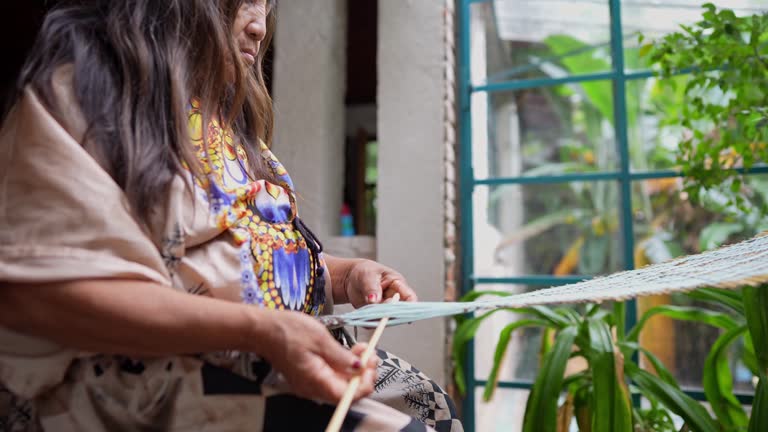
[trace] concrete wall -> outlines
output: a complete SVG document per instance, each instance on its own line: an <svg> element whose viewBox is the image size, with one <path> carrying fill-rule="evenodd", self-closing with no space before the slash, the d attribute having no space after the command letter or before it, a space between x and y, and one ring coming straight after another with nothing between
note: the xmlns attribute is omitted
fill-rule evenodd
<svg viewBox="0 0 768 432"><path fill-rule="evenodd" d="M402 272L424 301L442 301L453 277L452 270L455 214L454 124L453 13L451 0L379 0L378 107L376 128L379 142L378 223L375 255L379 261ZM335 252L350 249L346 243L338 244L331 237L337 234L343 183L345 119L344 99L346 2L342 0L279 2L275 57L273 95L275 100L277 127L274 151L291 173L299 193L299 206L302 217ZM382 346L407 359L441 384L446 384L446 321L437 319L390 329L384 335Z"/></svg>
<svg viewBox="0 0 768 432"><path fill-rule="evenodd" d="M280 2L278 8L278 24L275 39L274 81L273 92L276 114L276 134L274 146L275 153L288 170L299 193L299 211L308 226L322 238L339 234L339 216L343 195L345 123L346 0L313 0L305 1Z"/></svg>
<svg viewBox="0 0 768 432"><path fill-rule="evenodd" d="M377 249L378 260L397 269L405 275L423 301L442 301L445 290L444 239L445 113L445 21L446 3L442 1L384 0L379 2L378 115L379 159ZM411 325L390 329L384 333L382 345L408 360L440 383L445 383L445 320L424 320Z"/></svg>

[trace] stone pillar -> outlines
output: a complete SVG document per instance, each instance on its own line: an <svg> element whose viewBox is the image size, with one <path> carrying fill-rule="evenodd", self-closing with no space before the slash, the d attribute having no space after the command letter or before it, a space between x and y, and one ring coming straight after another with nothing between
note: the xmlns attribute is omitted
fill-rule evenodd
<svg viewBox="0 0 768 432"><path fill-rule="evenodd" d="M346 0L279 1L275 47L273 94L276 114L276 133L273 148L276 155L289 171L297 188L300 215L321 239L339 234L339 217L343 196L345 124Z"/></svg>
<svg viewBox="0 0 768 432"><path fill-rule="evenodd" d="M442 301L445 294L445 234L446 118L446 63L446 25L447 1L381 0L379 4L378 69L378 130L379 150L377 253L379 261L395 268L404 274L422 301ZM445 384L445 320L433 319L387 330L384 334L382 346L405 358L440 383Z"/></svg>

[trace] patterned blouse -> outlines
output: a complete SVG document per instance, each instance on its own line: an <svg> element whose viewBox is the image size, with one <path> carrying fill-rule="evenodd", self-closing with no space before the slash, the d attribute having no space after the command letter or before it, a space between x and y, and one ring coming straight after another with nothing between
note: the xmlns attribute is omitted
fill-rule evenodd
<svg viewBox="0 0 768 432"><path fill-rule="evenodd" d="M277 185L264 180L252 180L247 173L248 160L245 150L229 130L223 129L218 119L214 118L203 132L199 103L193 102L189 115L190 133L205 177L196 179L200 199L207 202L218 227L231 232L240 250L241 267L240 274L241 289L240 294L243 303L263 305L271 309L289 309L318 315L322 310L325 299L324 282L325 264L318 249L319 243L298 218L293 183L286 170L263 142L259 151L277 180Z"/></svg>

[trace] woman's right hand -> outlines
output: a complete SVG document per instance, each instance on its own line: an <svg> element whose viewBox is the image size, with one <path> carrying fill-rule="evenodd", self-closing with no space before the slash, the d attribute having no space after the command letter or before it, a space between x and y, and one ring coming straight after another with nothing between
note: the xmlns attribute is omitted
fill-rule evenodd
<svg viewBox="0 0 768 432"><path fill-rule="evenodd" d="M357 364L364 347L359 345L349 351L336 342L324 326L309 316L296 312L275 311L202 296L192 295L149 282L105 279L101 280L84 280L33 285L0 283L0 326L25 334L35 335L79 351L142 357L159 357L198 352L214 352L227 350L250 351L265 357L276 370L282 373L296 394L304 397L335 403L339 401L352 377L361 374L363 379L355 398L364 397L372 392L377 360L375 356L365 365Z"/></svg>
<svg viewBox="0 0 768 432"><path fill-rule="evenodd" d="M270 362L273 368L282 374L295 394L301 397L337 404L346 389L351 378L361 374L361 383L355 395L355 401L372 393L378 360L375 355L365 364L361 364L360 356L365 348L365 344L357 344L350 351L340 345L323 325L310 316L297 312L269 311L270 330L264 339L253 342L259 346L254 351L258 352Z"/></svg>

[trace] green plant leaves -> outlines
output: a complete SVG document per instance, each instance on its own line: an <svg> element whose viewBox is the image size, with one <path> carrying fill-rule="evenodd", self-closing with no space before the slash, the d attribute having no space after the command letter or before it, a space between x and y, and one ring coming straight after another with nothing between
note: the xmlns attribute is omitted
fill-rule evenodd
<svg viewBox="0 0 768 432"><path fill-rule="evenodd" d="M614 343L613 326L623 321L624 305L616 304L611 313L595 305L587 308L583 315L573 308L536 307L499 309L460 322L456 332L453 355L457 368L456 384L462 392L466 391L463 374L463 364L467 343L474 337L483 321L500 310L522 314L528 317L508 324L501 332L496 348L493 366L484 391L484 400L491 399L498 384L499 374L514 331L521 328L535 326L544 328L545 334L542 351L542 365L527 402L523 428L525 432L533 431L558 432L558 418L562 422L574 415L580 431L598 432L669 429L671 421L664 408L683 418L689 431L720 432L724 430L748 430L754 432L768 430L768 325L768 288L752 288L746 287L740 300L739 292L706 287L688 295L693 298L726 307L735 315L700 308L663 305L648 310L633 329L619 343ZM725 330L711 348L705 362L703 381L704 392L717 418L717 423L699 402L686 395L680 388L672 374L658 358L637 343L641 329L654 314L709 325ZM745 340L743 359L751 371L760 377L750 419L733 392L733 381L728 361L728 348L743 335ZM651 410L632 409L629 392L624 381L624 372L633 381L642 395L652 402ZM584 357L589 365L589 369L567 378L564 374L569 358ZM656 370L656 377L631 361L624 363L635 351L641 352ZM558 401L563 390L569 393L569 405L558 408ZM505 292L476 293L473 299L483 294L506 295ZM549 334L556 334L554 342L550 342Z"/></svg>
<svg viewBox="0 0 768 432"><path fill-rule="evenodd" d="M633 342L637 342L641 331L646 322L653 316L658 314L679 320L699 322L705 324L728 330L738 327L740 325L734 318L727 314L696 307L687 307L668 305L663 305L649 309L642 317L637 324L628 334L626 339Z"/></svg>
<svg viewBox="0 0 768 432"><path fill-rule="evenodd" d="M684 90L685 98L680 115L669 119L668 123L688 132L680 141L677 163L686 175L685 188L694 201L699 200L703 193L712 190L720 194L728 204L735 204L740 210L746 210L752 198L743 193L743 176L735 171L735 167L751 168L755 163L768 161L768 147L764 146L766 134L764 127L752 126L761 124L767 119L768 97L768 63L765 59L768 54L768 46L764 43L768 30L768 13L738 18L731 9L721 9L707 3L701 21L691 26L681 26L681 30L667 35L651 48L648 57L656 66L665 80L682 70L690 70L690 78ZM721 238L735 227L718 227L726 230L718 233ZM765 214L765 206L760 209Z"/></svg>
<svg viewBox="0 0 768 432"><path fill-rule="evenodd" d="M632 432L632 419L630 399L624 382L623 369L623 358L621 354L614 346L610 327L603 321L587 320L590 345L589 359L593 383L593 402L592 425L591 430L595 432Z"/></svg>
<svg viewBox="0 0 768 432"><path fill-rule="evenodd" d="M764 374L768 372L768 286L763 286L759 287L743 287L743 297L745 313L747 324L755 351L760 371Z"/></svg>
<svg viewBox="0 0 768 432"><path fill-rule="evenodd" d="M706 397L721 424L728 428L745 429L748 423L748 419L738 399L734 396L732 374L728 363L727 350L730 344L746 331L746 325L724 332L716 341L712 347L705 361L703 376L703 384Z"/></svg>
<svg viewBox="0 0 768 432"><path fill-rule="evenodd" d="M661 360L651 352L641 347L636 343L620 343L620 346L628 348L630 353L636 350L640 351L652 365L658 377L670 385L679 389L679 385L672 374L661 361Z"/></svg>
<svg viewBox="0 0 768 432"><path fill-rule="evenodd" d="M722 245L723 245L730 236L741 232L745 229L742 224L735 223L715 222L705 227L702 231L700 237L700 249L703 251L713 249ZM739 190L741 185L739 182Z"/></svg>
<svg viewBox="0 0 768 432"><path fill-rule="evenodd" d="M507 291L481 290L473 290L461 297L458 301L461 302L470 302L474 301L483 296L489 295L503 297L512 295L513 293Z"/></svg>
<svg viewBox="0 0 768 432"><path fill-rule="evenodd" d="M454 367L454 380L458 390L462 394L466 394L466 383L464 375L465 368L464 367L467 351L467 345L475 336L482 322L494 314L500 311L505 310L510 310L501 308L492 310L476 317L463 320L458 326L454 334L452 349L452 356Z"/></svg>
<svg viewBox="0 0 768 432"><path fill-rule="evenodd" d="M760 376L760 367L759 369L757 358L755 354L755 350L751 339L751 335L747 332L744 336L743 340L744 344L744 350L742 356L742 361L754 376Z"/></svg>
<svg viewBox="0 0 768 432"><path fill-rule="evenodd" d="M763 432L768 430L768 380L764 373L760 378L756 391L752 407L752 411L748 429L749 432Z"/></svg>
<svg viewBox="0 0 768 432"><path fill-rule="evenodd" d="M596 57L589 50L589 45L570 36L564 35L553 35L548 37L544 41L555 55L562 56L560 61L571 73L578 74L610 70L610 64L604 59ZM581 83L581 87L589 100L607 121L613 121L613 103L612 88L609 82L596 81Z"/></svg>
<svg viewBox="0 0 768 432"><path fill-rule="evenodd" d="M532 388L526 407L523 425L523 432L557 432L558 399L561 392L565 370L577 332L577 327L569 326L561 330L558 334L552 348L545 357L540 371Z"/></svg>
<svg viewBox="0 0 768 432"><path fill-rule="evenodd" d="M673 412L683 418L691 430L699 432L721 432L718 426L709 415L705 408L698 402L678 389L632 363L625 364L625 370L627 374L642 391L657 400Z"/></svg>
<svg viewBox="0 0 768 432"><path fill-rule="evenodd" d="M501 332L497 344L494 356L493 364L491 372L485 386L483 397L486 402L492 398L498 383L499 372L504 359L513 332L518 329L525 327L535 326L546 327L548 323L538 320L527 319L514 322L504 327Z"/></svg>
<svg viewBox="0 0 768 432"><path fill-rule="evenodd" d="M753 403L752 412L749 424L749 432L763 432L768 430L768 285L759 287L743 287L744 308L756 363L759 381Z"/></svg>
<svg viewBox="0 0 768 432"><path fill-rule="evenodd" d="M686 294L689 297L698 300L711 303L730 309L738 315L744 315L744 307L741 292L728 289L716 288L701 288Z"/></svg>

